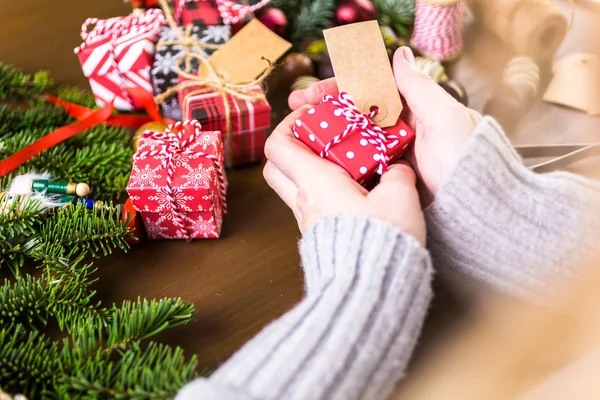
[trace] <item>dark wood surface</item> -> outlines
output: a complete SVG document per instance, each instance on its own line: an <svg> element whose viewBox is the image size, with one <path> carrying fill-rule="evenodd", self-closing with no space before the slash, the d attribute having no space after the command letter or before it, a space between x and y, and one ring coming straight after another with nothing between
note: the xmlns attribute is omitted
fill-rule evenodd
<svg viewBox="0 0 600 400"><path fill-rule="evenodd" d="M100 280L97 286L100 298L106 302L118 302L139 297L180 297L196 306L197 312L191 324L165 332L157 338L172 344L183 346L188 354L197 354L201 365L210 368L216 367L268 323L282 314L300 300L303 292L303 283L297 251L298 231L292 214L263 181L260 165L228 171L229 186L228 199L229 212L225 218L222 238L218 240L198 240L191 243L180 241L149 241L133 247L128 254L115 254L97 262ZM119 0L88 1L74 0L46 1L38 0L6 1L0 13L0 60L20 67L29 72L47 68L58 84L72 84L88 87L73 50L80 42L79 34L81 23L88 17L106 18L127 13L130 7ZM467 28L465 55L451 68L455 78L466 86L474 109L480 109L500 78L503 67L512 54L495 39L478 28ZM598 140L598 118L591 118L580 112L558 107L539 101L510 138L517 143L553 143ZM459 295L465 293L464 287L459 288L448 281L440 280L435 284L436 296L421 345L441 336L473 306ZM593 9L581 7L577 11L577 20L559 54L569 54L575 51L590 51L587 38L600 37L600 24L595 23ZM274 108L284 109L280 101Z"/></svg>

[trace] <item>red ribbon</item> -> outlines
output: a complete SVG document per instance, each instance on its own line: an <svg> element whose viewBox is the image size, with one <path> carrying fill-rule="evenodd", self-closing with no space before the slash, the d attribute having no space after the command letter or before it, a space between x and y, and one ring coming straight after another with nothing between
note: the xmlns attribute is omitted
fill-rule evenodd
<svg viewBox="0 0 600 400"><path fill-rule="evenodd" d="M88 114L83 118L76 122L58 129L54 131L5 159L0 162L0 177L5 175L11 172L32 158L44 151L72 137L89 128L105 121L111 116L114 108L112 102L103 107Z"/></svg>
<svg viewBox="0 0 600 400"><path fill-rule="evenodd" d="M114 109L112 102L96 110L72 103L47 94L46 97L51 103L62 106L69 115L78 119L78 121L51 132L42 138L0 162L0 177L11 172L42 152L49 149L66 140L98 124L105 123L112 126L137 127L149 122L155 121L169 123L169 121L163 119L151 94L139 88L129 88L125 91L142 104L148 115L125 115L111 116Z"/></svg>
<svg viewBox="0 0 600 400"><path fill-rule="evenodd" d="M144 108L148 115L121 115L111 116L105 123L111 126L134 127L138 127L146 123L156 121L167 123L161 116L156 103L150 93L138 88L127 88L126 90L131 97L136 99ZM69 115L80 120L93 111L92 109L82 106L60 99L46 93L46 98L53 104L62 106Z"/></svg>

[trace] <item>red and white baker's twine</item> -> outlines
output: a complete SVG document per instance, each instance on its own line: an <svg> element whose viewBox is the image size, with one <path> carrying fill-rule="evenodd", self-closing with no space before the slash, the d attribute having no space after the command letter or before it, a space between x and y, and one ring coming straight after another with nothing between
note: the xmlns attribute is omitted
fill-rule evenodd
<svg viewBox="0 0 600 400"><path fill-rule="evenodd" d="M243 20L247 16L253 13L259 9L267 5L271 0L263 0L251 6L239 4L231 0L216 0L217 7L225 25L230 25L235 24ZM181 16L185 3L199 1L197 0L179 0L178 4L175 11L175 17L176 21L180 21Z"/></svg>
<svg viewBox="0 0 600 400"><path fill-rule="evenodd" d="M90 18L86 19L81 28L81 37L85 42L89 43L99 36L110 34L114 38L118 35L124 35L135 29L141 32L145 32L157 30L162 25L166 23L162 10L158 9L150 9L139 15L130 14L126 16L107 19ZM89 31L90 25L94 25L93 29Z"/></svg>
<svg viewBox="0 0 600 400"><path fill-rule="evenodd" d="M387 154L387 150L396 146L399 142L398 136L393 134L388 133L370 120L379 113L379 109L375 108L369 113L361 113L356 106L347 93L342 92L338 95L337 99L330 95L324 96L322 103L329 102L338 107L333 114L337 116L344 116L348 122L348 124L342 133L333 137L331 141L325 144L320 154L321 157L328 157L330 148L336 144L341 143L344 137L355 130L359 130L361 135L371 144L374 145L379 154L379 164L378 173L383 174L387 169L387 164L389 161Z"/></svg>
<svg viewBox="0 0 600 400"><path fill-rule="evenodd" d="M441 61L452 57L458 54L462 48L462 29L463 7L463 0L458 0L453 4L436 4L430 0L417 0L414 28L412 39L413 44L423 53L429 57L437 61Z"/></svg>
<svg viewBox="0 0 600 400"><path fill-rule="evenodd" d="M197 120L185 120L169 125L165 132L144 131L142 138L152 140L162 143L159 148L152 150L147 150L139 152L137 156L141 158L158 156L163 157L162 167L167 169L167 175L166 180L167 184L165 195L171 206L174 217L173 221L175 225L182 229L187 240L191 240L191 234L185 221L185 215L180 211L177 197L173 188L174 177L176 162L176 158L190 156L194 158L204 157L213 161L219 182L219 200L224 210L226 209L226 184L224 179L222 166L217 156L210 154L189 149L188 146L196 141L197 137L201 134L202 130L201 125ZM194 127L193 133L183 140L183 134L187 132L188 125Z"/></svg>

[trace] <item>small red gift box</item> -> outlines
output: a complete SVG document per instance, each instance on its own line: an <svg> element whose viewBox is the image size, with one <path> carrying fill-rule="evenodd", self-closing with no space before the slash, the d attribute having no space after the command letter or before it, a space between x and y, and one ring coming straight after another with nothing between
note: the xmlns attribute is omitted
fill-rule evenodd
<svg viewBox="0 0 600 400"><path fill-rule="evenodd" d="M113 100L115 108L126 111L144 108L141 104L130 97L126 91L127 88L140 88L152 95L153 91L150 72L154 59L155 45L159 37L160 27L164 22L164 17L160 9L150 9L139 15L131 15L103 20L92 18L86 20L82 27L81 35L84 42L74 50L79 59L84 74L88 79L97 103L100 107ZM95 25L91 32L87 32L90 25Z"/></svg>
<svg viewBox="0 0 600 400"><path fill-rule="evenodd" d="M183 118L198 120L206 130L217 130L222 133L225 144L225 161L227 166L251 163L261 161L264 156L264 145L266 138L266 132L271 126L271 106L265 98L254 101L241 99L230 95L226 95L229 106L229 132L223 95L216 93L205 93L197 88L190 87L179 92L179 101L182 106ZM259 86L248 88L247 93L256 93L265 95Z"/></svg>
<svg viewBox="0 0 600 400"><path fill-rule="evenodd" d="M201 125L196 121L183 121L170 126L166 132L158 132L146 131L141 138L138 149L133 157L133 168L127 187L128 193L135 209L140 211L149 239L174 239L219 238L224 213L226 207L225 198L227 183L223 163L223 145L220 133L213 131L201 131Z"/></svg>
<svg viewBox="0 0 600 400"><path fill-rule="evenodd" d="M361 113L346 93L340 93L339 97L326 96L320 105L311 109L296 121L293 131L294 135L316 153L330 160L345 169L358 182L365 185L371 184L377 173L381 174L389 163L399 158L413 141L415 135L413 131L401 118L396 125L383 130L369 119L377 113L375 112L370 115Z"/></svg>
<svg viewBox="0 0 600 400"><path fill-rule="evenodd" d="M181 21L183 26L191 24L195 25L210 26L224 25L224 22L215 0L178 0L178 4L176 8L175 15L176 19Z"/></svg>

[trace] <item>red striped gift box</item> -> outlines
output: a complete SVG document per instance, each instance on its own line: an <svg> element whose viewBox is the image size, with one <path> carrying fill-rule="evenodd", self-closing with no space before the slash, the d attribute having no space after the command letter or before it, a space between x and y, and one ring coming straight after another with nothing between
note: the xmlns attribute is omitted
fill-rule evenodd
<svg viewBox="0 0 600 400"><path fill-rule="evenodd" d="M242 100L227 94L227 100L230 107L230 130L231 138L227 137L226 116L223 98L219 93L201 93L197 94L193 92L199 92L198 88L188 88L179 92L179 99L183 112L183 119L195 119L201 123L204 130L217 130L222 132L224 144L229 140L230 147L226 145L225 158L226 165L231 166L259 162L264 158L264 145L266 138L266 131L271 127L271 107L265 99L256 101ZM264 93L258 85L248 90L253 92Z"/></svg>
<svg viewBox="0 0 600 400"><path fill-rule="evenodd" d="M139 88L151 94L153 93L150 73L154 58L155 45L158 39L160 27L164 20L161 10L151 9L139 16L118 17L107 20L87 19L82 30L83 43L75 49L85 76L89 79L90 85L99 107L114 100L115 108L126 111L144 108L126 93L126 88ZM88 33L86 27L91 24L95 25L94 29Z"/></svg>

